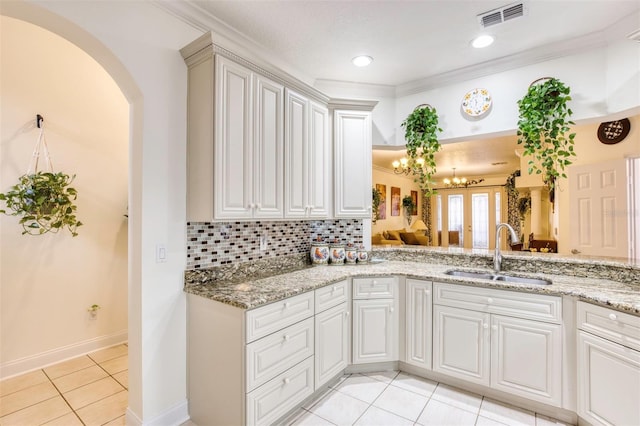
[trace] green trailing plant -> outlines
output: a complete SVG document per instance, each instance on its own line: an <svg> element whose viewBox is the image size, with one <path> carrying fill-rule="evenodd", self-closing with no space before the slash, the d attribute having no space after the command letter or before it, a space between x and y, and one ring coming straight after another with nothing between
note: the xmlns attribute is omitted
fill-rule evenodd
<svg viewBox="0 0 640 426"><path fill-rule="evenodd" d="M402 202L403 207L405 211L405 215L410 226L412 220L412 216L411 214L414 207L415 206L413 200L410 195L407 195L403 197Z"/></svg>
<svg viewBox="0 0 640 426"><path fill-rule="evenodd" d="M518 199L517 205L517 209L520 216L521 220L524 220L526 213L530 211L531 207L531 197L527 196Z"/></svg>
<svg viewBox="0 0 640 426"><path fill-rule="evenodd" d="M5 193L0 193L0 200L6 204L6 209L1 209L0 213L20 217L19 223L24 227L22 234L39 235L49 232L56 233L62 229L68 229L74 237L78 235L77 228L83 224L76 217L76 206L74 202L77 197L77 191L70 185L75 177L62 173L39 172L31 174L26 174L19 177L18 183Z"/></svg>
<svg viewBox="0 0 640 426"><path fill-rule="evenodd" d="M538 84L532 84L523 98L517 102L519 107L518 136L518 144L523 144L525 156L530 156L528 174L541 174L544 182L550 190L554 190L558 177L566 178L565 168L572 163L571 158L575 157L574 144L575 133L570 133L570 126L576 124L570 120L572 111L567 104L571 101L570 88L557 79L552 78Z"/></svg>
<svg viewBox="0 0 640 426"><path fill-rule="evenodd" d="M426 197L436 193L432 187L432 177L436 172L435 154L442 148L437 137L437 132L443 132L438 123L438 117L436 109L428 105L420 105L410 114L406 118L401 125L405 128L406 151L409 158L409 164L415 176L414 181L420 186Z"/></svg>
<svg viewBox="0 0 640 426"><path fill-rule="evenodd" d="M379 207L382 200L382 195L380 191L374 187L373 189L372 187L372 222L375 224L379 218Z"/></svg>
<svg viewBox="0 0 640 426"><path fill-rule="evenodd" d="M518 196L519 198L519 192L517 188L516 187L516 178L520 176L521 175L521 171L520 170L516 170L510 175L508 177L505 184L505 187L508 195L512 196L517 199Z"/></svg>

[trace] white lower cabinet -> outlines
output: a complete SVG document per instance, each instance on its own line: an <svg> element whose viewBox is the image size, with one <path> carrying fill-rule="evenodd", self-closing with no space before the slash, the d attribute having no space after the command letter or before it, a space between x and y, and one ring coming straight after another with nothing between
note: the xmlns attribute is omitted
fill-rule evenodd
<svg viewBox="0 0 640 426"><path fill-rule="evenodd" d="M595 425L640 425L640 351L636 349L640 335L640 318L600 307L578 302L578 326L580 330L578 334L578 415Z"/></svg>
<svg viewBox="0 0 640 426"><path fill-rule="evenodd" d="M348 366L349 345L350 313L346 301L315 316L315 346L316 350L315 367L315 389L320 388Z"/></svg>
<svg viewBox="0 0 640 426"><path fill-rule="evenodd" d="M493 314L492 310L503 311L509 307L509 292L435 283L436 303L440 294L446 293L443 288L455 287L463 299L473 298L482 311L478 311L438 305L434 305L434 335L433 370L520 396L560 407L562 400L562 324ZM535 300L541 298L554 298L554 296L529 295L531 299L532 312L523 311L521 315L528 317L536 311L541 302L552 303L552 299ZM518 293L514 302L522 306L522 293ZM455 300L447 299L447 304L454 304ZM493 305L499 298L500 306Z"/></svg>
<svg viewBox="0 0 640 426"><path fill-rule="evenodd" d="M405 351L406 357L405 362L426 369L431 369L432 363L432 282L413 279L406 279L406 292L405 322L406 326L405 337L406 346Z"/></svg>
<svg viewBox="0 0 640 426"><path fill-rule="evenodd" d="M353 364L393 361L397 359L398 319L398 312L395 299L372 299L368 300L353 300Z"/></svg>

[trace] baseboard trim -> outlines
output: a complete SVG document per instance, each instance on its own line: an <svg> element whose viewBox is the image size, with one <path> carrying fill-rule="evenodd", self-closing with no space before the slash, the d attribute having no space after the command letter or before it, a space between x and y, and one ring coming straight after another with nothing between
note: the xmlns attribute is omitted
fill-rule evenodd
<svg viewBox="0 0 640 426"><path fill-rule="evenodd" d="M190 419L188 411L188 402L186 399L178 404L151 419L147 421L143 421L129 408L127 408L125 416L125 423L129 426L177 426L185 422Z"/></svg>
<svg viewBox="0 0 640 426"><path fill-rule="evenodd" d="M80 342L47 351L37 354L0 364L0 380L2 380L19 375L73 358L107 347L128 341L128 330L123 330L112 334L101 336Z"/></svg>

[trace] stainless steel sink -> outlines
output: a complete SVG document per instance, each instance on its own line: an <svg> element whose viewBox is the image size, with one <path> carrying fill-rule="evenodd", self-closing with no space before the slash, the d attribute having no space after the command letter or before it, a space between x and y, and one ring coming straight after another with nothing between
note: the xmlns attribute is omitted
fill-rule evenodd
<svg viewBox="0 0 640 426"><path fill-rule="evenodd" d="M537 278L516 276L505 274L496 274L485 272L457 270L450 270L445 272L445 274L452 276L490 280L495 281L500 281L536 285L551 285L552 283L550 280Z"/></svg>

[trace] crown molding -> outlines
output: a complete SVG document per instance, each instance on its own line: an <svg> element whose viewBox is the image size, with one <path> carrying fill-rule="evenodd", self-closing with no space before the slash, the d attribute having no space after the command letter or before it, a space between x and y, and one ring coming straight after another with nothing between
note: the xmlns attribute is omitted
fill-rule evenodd
<svg viewBox="0 0 640 426"><path fill-rule="evenodd" d="M607 44L604 33L600 31L583 36L539 47L511 55L428 77L396 86L396 98L420 93L431 89L483 77L502 72L560 58L605 46Z"/></svg>
<svg viewBox="0 0 640 426"><path fill-rule="evenodd" d="M339 93L343 96L368 98L376 97L375 98L385 97L388 98L394 98L395 96L396 87L391 85L374 84L335 80L325 79L317 79L314 84L317 89L322 91L331 95L333 91Z"/></svg>
<svg viewBox="0 0 640 426"><path fill-rule="evenodd" d="M330 109L350 110L367 111L372 111L378 103L378 101L367 100L349 99L335 99L333 98L329 100L328 107Z"/></svg>

